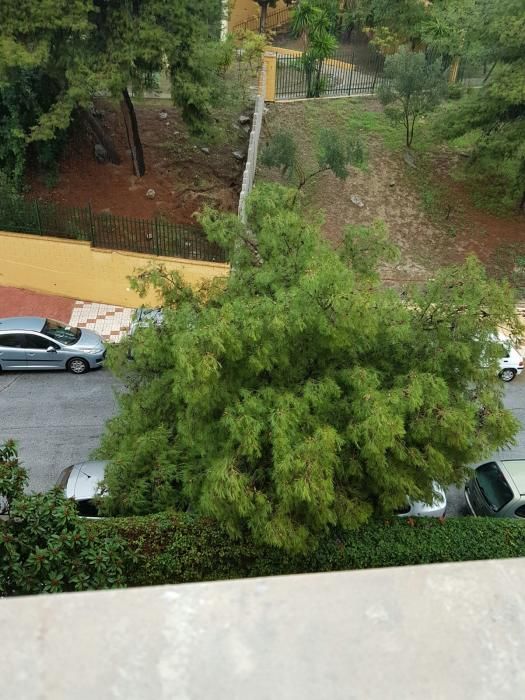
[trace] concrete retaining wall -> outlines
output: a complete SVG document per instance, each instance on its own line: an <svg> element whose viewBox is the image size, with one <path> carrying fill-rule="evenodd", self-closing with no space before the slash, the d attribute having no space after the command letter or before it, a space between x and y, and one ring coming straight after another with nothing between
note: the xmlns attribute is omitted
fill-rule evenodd
<svg viewBox="0 0 525 700"><path fill-rule="evenodd" d="M155 294L142 301L130 288L128 278L152 262L163 264L169 270L177 270L188 283L195 284L203 280L229 275L229 266L225 264L188 260L177 258L149 256L133 253L92 248L89 242L62 239L45 236L0 232L0 285L16 287L83 300L133 307L142 303L151 305L156 303Z"/></svg>

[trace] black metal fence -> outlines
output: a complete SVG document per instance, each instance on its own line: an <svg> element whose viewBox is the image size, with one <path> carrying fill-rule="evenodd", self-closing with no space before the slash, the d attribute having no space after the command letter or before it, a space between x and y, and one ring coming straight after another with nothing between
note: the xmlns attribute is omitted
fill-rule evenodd
<svg viewBox="0 0 525 700"><path fill-rule="evenodd" d="M169 256L213 262L227 262L225 250L207 240L201 228L195 225L174 224L159 218L149 220L106 214L95 214L90 207L67 207L54 204L25 200L20 197L4 196L0 193L0 230L88 241L95 247L164 256Z"/></svg>
<svg viewBox="0 0 525 700"><path fill-rule="evenodd" d="M276 99L281 100L312 97L373 94L383 80L384 57L380 54L368 56L366 60L361 57L357 61L353 52L343 51L338 51L331 57L322 61L315 61L311 64L305 59L303 54L283 56L278 55L276 61Z"/></svg>
<svg viewBox="0 0 525 700"><path fill-rule="evenodd" d="M268 12L266 17L265 28L266 31L276 29L285 25L291 20L291 14L289 8L285 7L272 12ZM260 16L254 14L254 16L234 26L233 31L237 33L241 33L244 31L251 31L256 32L259 30L260 22Z"/></svg>

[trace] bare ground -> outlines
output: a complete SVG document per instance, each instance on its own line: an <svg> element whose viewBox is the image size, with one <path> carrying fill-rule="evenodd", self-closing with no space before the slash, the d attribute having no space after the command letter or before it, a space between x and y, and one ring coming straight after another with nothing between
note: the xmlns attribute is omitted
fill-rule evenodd
<svg viewBox="0 0 525 700"><path fill-rule="evenodd" d="M118 107L108 101L100 101L97 106L101 113L103 126L113 139L122 160L120 165L98 163L94 156L94 139L84 128L73 129L59 165L58 180L52 188L48 187L42 178L34 173L28 179L30 197L72 206L86 206L89 202L95 211L142 218L151 218L158 214L175 223L194 223L193 215L207 203L224 211L236 210L244 163L231 155L234 150L245 150L246 134L240 127L230 130L230 140L220 145L199 144L209 146L209 155L201 150L190 137L178 110L168 102L152 100L135 105L146 162L146 175L140 179L134 175L122 115ZM146 197L147 189L155 190L154 200ZM167 118L161 119L160 112L167 112Z"/></svg>
<svg viewBox="0 0 525 700"><path fill-rule="evenodd" d="M324 213L323 233L336 246L341 243L347 224L368 224L381 219L387 224L391 239L400 247L400 263L382 268L383 280L392 282L421 281L430 277L438 267L460 261L473 252L483 261L490 273L499 276L512 274L518 259L525 254L525 218L519 215L502 217L482 211L473 204L465 186L451 177L460 155L450 150L441 149L416 156L415 167L408 166L403 157L403 150L385 146L383 135L372 131L360 130L368 151L366 169L352 168L347 181L338 180L330 171L306 187L306 206ZM280 129L291 131L297 140L301 156L307 164L314 165L315 131L324 126L344 126L346 117L356 107L374 112L381 112L378 102L369 100L359 102L349 99L336 106L334 101L319 101L317 124L312 119L312 103L300 102L272 105L266 124L266 139ZM279 180L275 172L262 168L259 175L264 179ZM360 207L351 202L351 195L358 195L364 206Z"/></svg>

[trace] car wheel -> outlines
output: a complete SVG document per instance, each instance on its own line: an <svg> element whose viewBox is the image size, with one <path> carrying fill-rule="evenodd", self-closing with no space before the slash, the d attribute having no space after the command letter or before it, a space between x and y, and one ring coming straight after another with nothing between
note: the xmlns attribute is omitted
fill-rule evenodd
<svg viewBox="0 0 525 700"><path fill-rule="evenodd" d="M71 372L75 374L81 374L86 373L89 369L89 365L84 359L80 358L74 358L69 360L67 364L67 369Z"/></svg>
<svg viewBox="0 0 525 700"><path fill-rule="evenodd" d="M515 370L511 368L505 368L500 372L499 377L505 382L509 382L513 380L516 375L516 370Z"/></svg>

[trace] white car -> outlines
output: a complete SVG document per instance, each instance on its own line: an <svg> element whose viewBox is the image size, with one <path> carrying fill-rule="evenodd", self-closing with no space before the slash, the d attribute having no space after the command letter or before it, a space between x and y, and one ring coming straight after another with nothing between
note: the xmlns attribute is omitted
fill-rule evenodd
<svg viewBox="0 0 525 700"><path fill-rule="evenodd" d="M89 461L69 466L62 471L55 485L63 490L66 498L71 498L75 500L77 504L78 514L83 517L98 517L98 510L95 502L95 498L101 495L99 484L103 480L107 463L106 459L105 460Z"/></svg>
<svg viewBox="0 0 525 700"><path fill-rule="evenodd" d="M447 508L447 502L445 493L442 487L434 481L433 486L435 494L433 502L430 505L420 501L410 501L407 497L407 502L406 507L396 510L397 517L432 517L439 518L444 516Z"/></svg>
<svg viewBox="0 0 525 700"><path fill-rule="evenodd" d="M524 362L523 358L517 350L516 350L507 336L500 332L498 335L498 341L500 341L506 353L499 361L500 371L499 376L503 381L508 382L512 381L516 376L522 373L524 366Z"/></svg>

